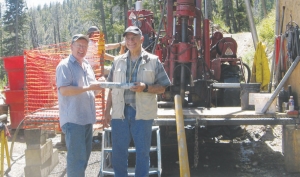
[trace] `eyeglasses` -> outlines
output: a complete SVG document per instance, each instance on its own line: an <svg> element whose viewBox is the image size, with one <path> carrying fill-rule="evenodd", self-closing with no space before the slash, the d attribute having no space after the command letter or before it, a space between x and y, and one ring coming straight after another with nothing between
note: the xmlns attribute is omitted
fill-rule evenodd
<svg viewBox="0 0 300 177"><path fill-rule="evenodd" d="M137 35L138 36L129 37L125 37L125 41L133 41L137 40L141 38L141 36Z"/></svg>
<svg viewBox="0 0 300 177"><path fill-rule="evenodd" d="M87 45L75 44L77 43L73 44L73 45L79 49L82 48L83 49L87 49L89 47Z"/></svg>

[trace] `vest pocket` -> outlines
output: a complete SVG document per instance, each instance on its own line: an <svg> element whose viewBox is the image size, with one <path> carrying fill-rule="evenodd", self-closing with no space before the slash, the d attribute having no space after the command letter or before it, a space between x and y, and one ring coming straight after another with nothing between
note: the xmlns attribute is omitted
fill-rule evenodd
<svg viewBox="0 0 300 177"><path fill-rule="evenodd" d="M155 73L153 70L143 70L142 73L142 81L147 84L152 84L154 83Z"/></svg>
<svg viewBox="0 0 300 177"><path fill-rule="evenodd" d="M113 76L113 81L116 82L125 83L126 81L126 75L125 71L119 70L115 70Z"/></svg>
<svg viewBox="0 0 300 177"><path fill-rule="evenodd" d="M136 119L142 119L147 120L156 118L157 114L157 107L156 96L155 94L147 93L137 93L136 97L137 115Z"/></svg>

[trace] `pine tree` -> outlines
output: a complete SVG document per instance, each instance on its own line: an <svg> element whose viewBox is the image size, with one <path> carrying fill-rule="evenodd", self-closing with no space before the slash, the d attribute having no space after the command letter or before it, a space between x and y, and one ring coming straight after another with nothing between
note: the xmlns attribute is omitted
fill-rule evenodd
<svg viewBox="0 0 300 177"><path fill-rule="evenodd" d="M3 55L5 56L18 55L22 55L24 49L26 45L26 36L28 32L28 18L26 12L27 9L25 5L24 0L6 0L5 5L6 3L6 10L3 16L4 31L3 40Z"/></svg>

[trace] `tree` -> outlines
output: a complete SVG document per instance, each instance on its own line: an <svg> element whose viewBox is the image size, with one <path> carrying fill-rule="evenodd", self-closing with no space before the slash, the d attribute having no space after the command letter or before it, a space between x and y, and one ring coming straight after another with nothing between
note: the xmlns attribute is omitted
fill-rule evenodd
<svg viewBox="0 0 300 177"><path fill-rule="evenodd" d="M264 15L264 19L267 15L266 3L265 0L261 0L262 7Z"/></svg>
<svg viewBox="0 0 300 177"><path fill-rule="evenodd" d="M3 80L4 82L5 74L4 65L3 60L0 59L0 82L1 80L2 84L0 84L0 90L1 88L5 83L6 84L6 82L4 83ZM3 29L1 25L0 30L0 40L2 41L3 33ZM1 41L0 46L0 52L1 56L3 56L2 52L3 50L2 43ZM0 3L0 17L2 17L2 5L4 4ZM1 23L2 25L2 19L0 19Z"/></svg>
<svg viewBox="0 0 300 177"><path fill-rule="evenodd" d="M236 0L235 6L236 6L235 18L239 20L237 20L238 32L243 31L249 31L249 26L246 14L246 9L245 5L244 0Z"/></svg>
<svg viewBox="0 0 300 177"><path fill-rule="evenodd" d="M33 48L35 48L39 47L38 38L37 30L36 28L35 15L32 11L31 13L31 17L30 28L30 35Z"/></svg>
<svg viewBox="0 0 300 177"><path fill-rule="evenodd" d="M17 55L22 55L23 53L23 49L24 49L26 45L26 41L24 37L25 36L27 35L28 29L28 18L26 12L27 8L25 6L24 0L6 0L6 10L3 17L4 30L3 41L3 54L4 56Z"/></svg>
<svg viewBox="0 0 300 177"><path fill-rule="evenodd" d="M231 4L228 2L232 0L223 0L222 16L225 21L225 24L229 27L229 31L231 34L231 30L230 15L230 8L229 4Z"/></svg>
<svg viewBox="0 0 300 177"><path fill-rule="evenodd" d="M229 9L230 19L232 23L233 32L235 33L238 32L236 20L235 15L235 11L234 9L232 0L230 0L228 1Z"/></svg>

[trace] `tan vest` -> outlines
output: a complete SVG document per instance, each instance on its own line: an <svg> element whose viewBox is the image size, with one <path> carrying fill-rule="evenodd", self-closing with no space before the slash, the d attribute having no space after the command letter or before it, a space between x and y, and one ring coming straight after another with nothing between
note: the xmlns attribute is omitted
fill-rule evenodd
<svg viewBox="0 0 300 177"><path fill-rule="evenodd" d="M136 120L148 120L157 118L157 103L156 94L149 93L145 92L136 92ZM141 82L145 83L149 85L153 85L155 78L155 69L158 57L147 52L143 50L142 53L142 59L137 72L137 82ZM125 105L124 98L124 89L114 88L116 89L112 89L112 119L124 119L124 109ZM124 83L126 82L126 78L127 60L129 52L119 56L114 60L114 65L115 69L113 75L113 82L119 82Z"/></svg>

